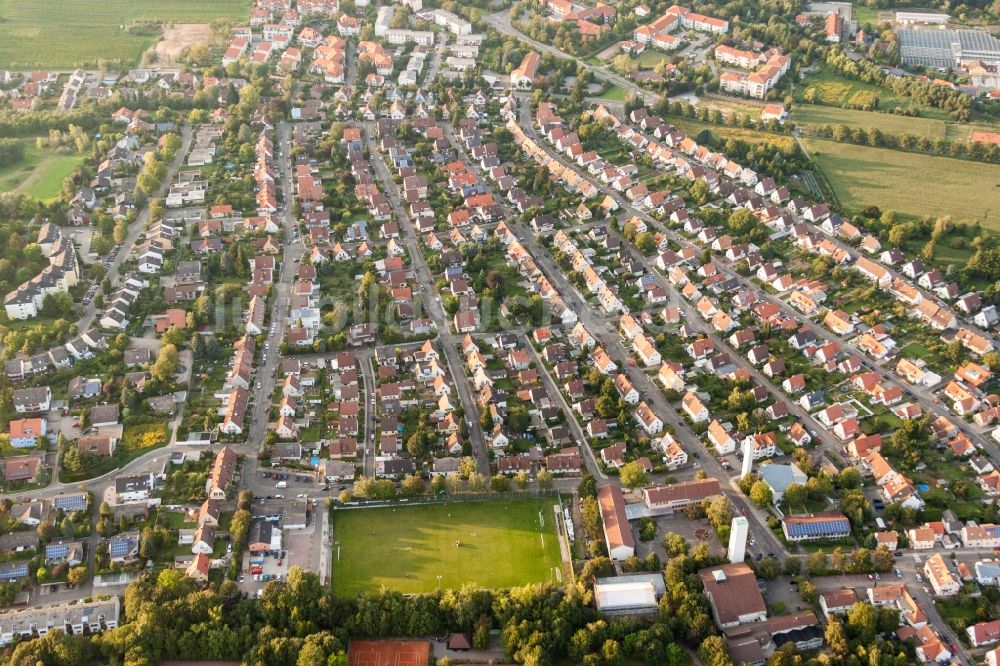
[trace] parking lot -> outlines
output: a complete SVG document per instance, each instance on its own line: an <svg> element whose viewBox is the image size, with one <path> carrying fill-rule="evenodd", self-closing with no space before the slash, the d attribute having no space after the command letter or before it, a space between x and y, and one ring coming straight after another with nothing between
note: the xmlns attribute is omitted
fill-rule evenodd
<svg viewBox="0 0 1000 666"><path fill-rule="evenodd" d="M317 490L316 474L310 471L276 469L278 470L264 470L259 472L259 477L263 486L270 486L275 489L275 493L287 496L294 496L301 493L306 494L310 491Z"/></svg>
<svg viewBox="0 0 1000 666"><path fill-rule="evenodd" d="M288 554L286 549L276 556L268 554L264 554L264 562L261 567L262 571L260 574L252 574L250 560L258 555L244 552L241 572L238 582L239 589L246 592L250 595L254 595L265 587L267 583L274 579L282 580L287 574L289 567L288 560L280 556Z"/></svg>

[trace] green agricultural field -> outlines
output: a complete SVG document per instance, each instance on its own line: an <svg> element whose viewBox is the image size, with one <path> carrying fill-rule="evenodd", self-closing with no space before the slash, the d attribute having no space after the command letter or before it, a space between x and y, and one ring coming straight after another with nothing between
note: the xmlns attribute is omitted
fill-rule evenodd
<svg viewBox="0 0 1000 666"><path fill-rule="evenodd" d="M804 139L810 154L833 188L840 202L847 210L854 211L872 205L913 216L938 216L949 215L956 221L980 221L989 228L1000 229L1000 166L962 160L814 139Z"/></svg>
<svg viewBox="0 0 1000 666"><path fill-rule="evenodd" d="M435 590L440 583L441 588L456 588L470 582L486 588L501 588L530 583L558 580L561 570L561 556L555 528L554 499L503 502L455 502L443 504L340 510L333 512L332 586L337 593L348 594L385 587L405 593L423 593Z"/></svg>
<svg viewBox="0 0 1000 666"><path fill-rule="evenodd" d="M875 128L886 134L910 134L918 136L925 136L931 139L945 139L948 123L938 119L909 117L885 113L844 109L836 107L817 105L800 104L795 106L792 112L792 119L799 125L808 124L817 125L834 125L843 124L853 129L859 127L864 129Z"/></svg>
<svg viewBox="0 0 1000 666"><path fill-rule="evenodd" d="M61 191L64 180L71 175L76 168L85 159L83 154L74 152L62 154L46 149L38 149L32 141L25 149L24 159L17 163L0 168L0 192L22 193L47 202L57 198Z"/></svg>
<svg viewBox="0 0 1000 666"><path fill-rule="evenodd" d="M136 64L144 51L157 41L157 36L146 30L139 34L131 34L125 30L129 25L145 22L197 22L206 23L221 19L245 20L249 10L249 0L54 0L43 2L36 0L1 0L0 5L0 69L27 69L48 68L69 69L79 65L91 65L101 60Z"/></svg>

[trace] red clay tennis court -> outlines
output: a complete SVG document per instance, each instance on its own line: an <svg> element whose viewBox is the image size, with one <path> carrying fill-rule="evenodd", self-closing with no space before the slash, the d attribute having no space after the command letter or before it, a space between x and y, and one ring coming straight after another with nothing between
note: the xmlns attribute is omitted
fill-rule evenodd
<svg viewBox="0 0 1000 666"><path fill-rule="evenodd" d="M426 641L351 641L348 650L348 666L427 666L429 662L429 652L430 644Z"/></svg>

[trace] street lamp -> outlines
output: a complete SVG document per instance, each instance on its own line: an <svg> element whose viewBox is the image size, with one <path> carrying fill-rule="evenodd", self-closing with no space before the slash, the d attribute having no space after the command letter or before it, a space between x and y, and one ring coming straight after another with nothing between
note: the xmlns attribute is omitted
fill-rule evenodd
<svg viewBox="0 0 1000 666"><path fill-rule="evenodd" d="M437 588L439 592L440 591L442 576L443 575L438 575L436 576L438 584Z"/></svg>

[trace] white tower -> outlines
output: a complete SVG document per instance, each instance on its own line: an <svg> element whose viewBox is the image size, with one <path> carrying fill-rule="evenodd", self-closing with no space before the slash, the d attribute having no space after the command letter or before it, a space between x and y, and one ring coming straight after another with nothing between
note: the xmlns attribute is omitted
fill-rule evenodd
<svg viewBox="0 0 1000 666"><path fill-rule="evenodd" d="M744 561L747 540L749 529L748 520L743 516L735 516L732 521L731 530L728 548L728 558L731 563L739 563Z"/></svg>
<svg viewBox="0 0 1000 666"><path fill-rule="evenodd" d="M751 473L753 464L753 458L754 442L752 438L748 437L744 440L743 447L743 460L742 465L741 478L745 477Z"/></svg>

